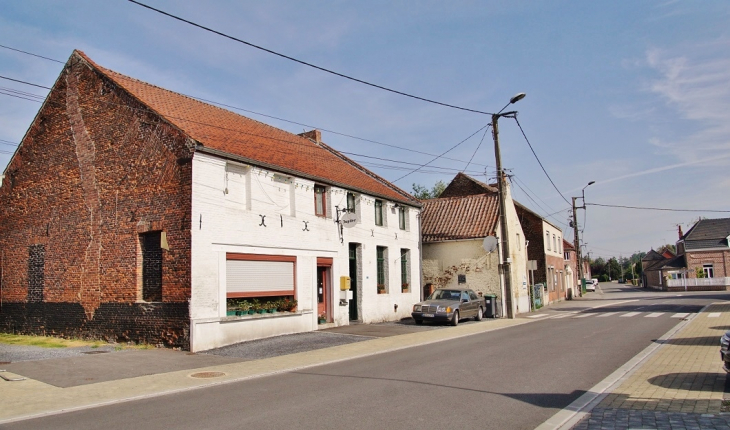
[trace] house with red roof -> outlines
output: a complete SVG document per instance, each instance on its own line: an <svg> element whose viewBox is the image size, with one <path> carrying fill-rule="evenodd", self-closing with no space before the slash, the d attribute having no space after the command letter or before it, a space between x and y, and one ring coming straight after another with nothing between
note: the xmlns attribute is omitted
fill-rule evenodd
<svg viewBox="0 0 730 430"><path fill-rule="evenodd" d="M410 306L420 298L419 200L324 144L318 130L296 135L201 101L106 69L79 51L74 51L6 168L0 183L0 331L152 343L198 351L258 338L360 322L396 320L410 315Z"/></svg>
<svg viewBox="0 0 730 430"><path fill-rule="evenodd" d="M509 185L505 183L506 197L506 219L508 223L511 293L506 290L504 277L501 273L502 249L497 245L500 232L499 199L496 188L480 183L475 185L471 180L461 180L467 176L459 173L438 198L423 201L422 224L423 259L422 263L424 291L424 296L434 288L445 287L467 287L481 294L494 294L501 305L501 315L508 315L507 310L511 308L513 314L529 312L531 308L526 271L527 255L525 236L516 213L509 189Z"/></svg>

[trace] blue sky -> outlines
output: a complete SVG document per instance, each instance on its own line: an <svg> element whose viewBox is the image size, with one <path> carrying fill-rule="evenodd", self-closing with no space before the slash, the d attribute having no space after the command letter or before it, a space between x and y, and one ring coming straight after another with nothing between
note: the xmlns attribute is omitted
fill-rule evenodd
<svg viewBox="0 0 730 430"><path fill-rule="evenodd" d="M249 2L214 0L208 2L145 0L147 4L255 44L366 81L441 102L488 112L498 111L519 91L528 96L514 106L525 134L554 183L569 202L590 181L597 182L585 190L588 209L578 215L591 256L627 255L676 241L678 224L686 231L698 218L727 218L730 214L708 212L730 210L727 198L730 179L730 3L724 0L668 1L475 1ZM398 179L417 166L402 163L425 163L452 147L490 123L491 117L410 99L329 75L187 25L123 0L14 1L0 0L0 44L66 62L73 49L81 49L100 65L168 89L245 109L242 114L298 134L314 127L323 129L323 140L389 180ZM503 165L513 176L513 197L561 227L569 240L573 235L567 225L569 205L548 181L514 120L502 118L499 123ZM482 130L428 167L395 182L409 192L414 182L429 187L439 180L447 182L461 169L482 181L495 178L494 143ZM13 89L45 96L48 91L0 78L0 166L4 170L12 154L40 107L39 103L1 94ZM0 75L50 87L62 69L62 64L0 48ZM596 204L706 210L702 212L643 211L591 205Z"/></svg>

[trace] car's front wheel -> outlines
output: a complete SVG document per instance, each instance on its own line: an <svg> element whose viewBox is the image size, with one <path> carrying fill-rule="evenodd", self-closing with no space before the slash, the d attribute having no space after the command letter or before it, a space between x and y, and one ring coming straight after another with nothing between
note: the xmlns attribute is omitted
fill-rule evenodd
<svg viewBox="0 0 730 430"><path fill-rule="evenodd" d="M454 311L454 313L451 321L451 325L453 326L457 326L459 322L459 311Z"/></svg>
<svg viewBox="0 0 730 430"><path fill-rule="evenodd" d="M483 317L483 311L481 307L479 307L478 310L477 314L475 318L476 321L481 321Z"/></svg>

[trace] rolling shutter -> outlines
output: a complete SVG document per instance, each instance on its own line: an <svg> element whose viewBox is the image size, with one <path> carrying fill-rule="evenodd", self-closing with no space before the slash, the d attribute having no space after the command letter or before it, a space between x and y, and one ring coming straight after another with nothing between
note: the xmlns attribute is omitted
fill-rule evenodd
<svg viewBox="0 0 730 430"><path fill-rule="evenodd" d="M226 288L228 297L250 297L266 295L293 295L295 288L295 261L273 261L257 259L226 259Z"/></svg>

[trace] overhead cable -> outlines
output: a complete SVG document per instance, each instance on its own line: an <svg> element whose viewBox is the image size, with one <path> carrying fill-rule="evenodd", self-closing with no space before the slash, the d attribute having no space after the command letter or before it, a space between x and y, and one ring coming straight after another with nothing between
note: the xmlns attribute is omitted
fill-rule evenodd
<svg viewBox="0 0 730 430"><path fill-rule="evenodd" d="M540 166L548 179L560 196L570 205L571 204L560 191L555 184L549 175L536 154L523 129L517 118L516 113L514 117L513 117L521 131L526 141L537 161Z"/></svg>
<svg viewBox="0 0 730 430"><path fill-rule="evenodd" d="M620 205L615 205L592 203L583 203L586 205L615 208L635 209L640 210L670 211L673 212L700 212L723 213L730 213L730 210L720 210L698 209L683 209L667 208L645 207L632 206Z"/></svg>
<svg viewBox="0 0 730 430"><path fill-rule="evenodd" d="M177 20L201 29L260 50L295 62L318 70L369 86L393 93L407 97L447 107L486 115L492 115L492 113L458 106L436 101L396 90L372 83L322 67L289 56L254 44L194 22L169 13L134 0L127 0L130 2Z"/></svg>

